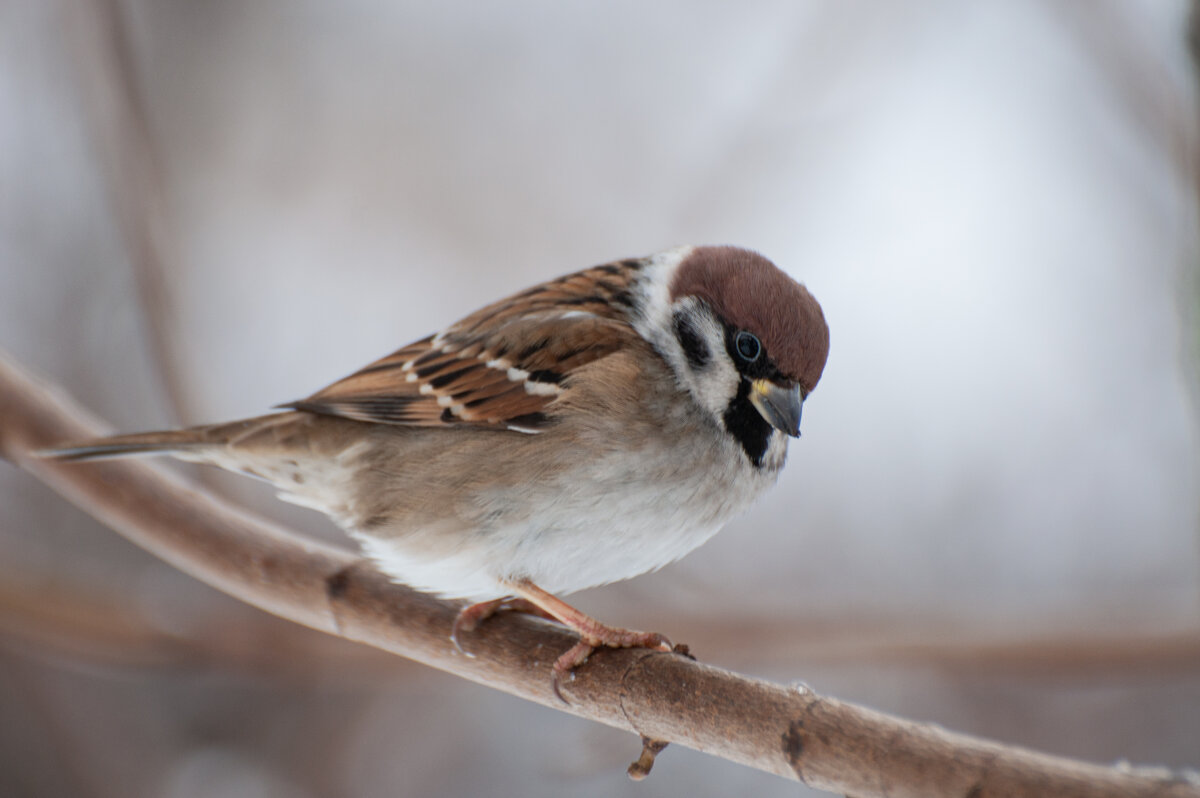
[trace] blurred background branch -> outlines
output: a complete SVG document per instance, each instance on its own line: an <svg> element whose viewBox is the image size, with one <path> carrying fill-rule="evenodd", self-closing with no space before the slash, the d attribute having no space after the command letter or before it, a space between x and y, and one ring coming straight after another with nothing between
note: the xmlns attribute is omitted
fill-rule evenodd
<svg viewBox="0 0 1200 798"><path fill-rule="evenodd" d="M157 376L175 424L182 425L195 421L188 391L177 365L179 359L174 340L176 306L167 282L168 260L176 256L170 220L171 214L161 156L153 136L138 77L125 11L119 0L98 0L73 7L66 15L77 77L78 95L98 163L102 166L107 191L138 291L139 309L147 325L146 341L151 350Z"/></svg>
<svg viewBox="0 0 1200 798"><path fill-rule="evenodd" d="M11 580L0 586L0 645L6 644L40 659L62 659L136 671L148 668L230 668L247 674L291 680L387 680L404 668L374 649L350 646L267 615L252 613L230 625L226 606L200 608L183 631L146 613L143 605L107 585L65 584L49 572ZM726 623L687 614L660 618L651 626L676 629L683 640L703 634L709 648L729 653L722 658L729 666L766 661L783 670L790 662L803 661L823 668L873 664L933 668L953 677L986 672L998 678L1051 682L1092 679L1164 678L1190 672L1200 658L1200 629L1143 632L1136 629L1076 630L1071 634L1004 637L985 629L943 626L920 628L901 619L848 618L843 622L790 627L794 639L752 656L738 656L779 630L776 619L747 617Z"/></svg>

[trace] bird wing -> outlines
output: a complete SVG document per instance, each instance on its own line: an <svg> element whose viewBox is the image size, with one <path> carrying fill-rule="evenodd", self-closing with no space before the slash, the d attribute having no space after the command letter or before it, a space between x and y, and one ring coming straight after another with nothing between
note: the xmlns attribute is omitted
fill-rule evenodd
<svg viewBox="0 0 1200 798"><path fill-rule="evenodd" d="M479 310L440 333L414 342L307 398L282 407L376 423L428 427L466 424L538 432L550 421L546 413L553 402L570 389L572 374L582 367L623 348L638 338L625 313L632 304L630 291L640 260L601 265L545 283Z"/></svg>

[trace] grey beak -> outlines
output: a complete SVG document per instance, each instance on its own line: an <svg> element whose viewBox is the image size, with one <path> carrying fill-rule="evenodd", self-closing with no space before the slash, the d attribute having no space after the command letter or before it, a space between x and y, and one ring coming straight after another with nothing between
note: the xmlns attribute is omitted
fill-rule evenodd
<svg viewBox="0 0 1200 798"><path fill-rule="evenodd" d="M800 437L799 425L801 420L803 399L801 398L799 385L781 386L765 379L752 381L749 398L751 402L766 421L773 427L793 437Z"/></svg>

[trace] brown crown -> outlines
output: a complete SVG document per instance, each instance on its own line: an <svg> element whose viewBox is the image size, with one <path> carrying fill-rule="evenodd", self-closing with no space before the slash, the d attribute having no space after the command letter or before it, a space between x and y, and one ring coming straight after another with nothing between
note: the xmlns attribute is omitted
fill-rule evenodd
<svg viewBox="0 0 1200 798"><path fill-rule="evenodd" d="M748 330L760 338L767 353L782 372L799 383L805 393L812 390L820 379L828 355L829 333L820 305L804 286L796 282L766 258L750 250L729 246L696 247L678 267L671 288L671 300L693 295L705 302L724 320L737 328Z"/></svg>

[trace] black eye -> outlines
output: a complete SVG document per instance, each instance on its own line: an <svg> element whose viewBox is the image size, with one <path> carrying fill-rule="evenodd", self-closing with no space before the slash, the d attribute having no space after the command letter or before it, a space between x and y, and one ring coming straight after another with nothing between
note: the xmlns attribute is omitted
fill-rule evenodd
<svg viewBox="0 0 1200 798"><path fill-rule="evenodd" d="M753 362L759 358L762 352L762 346L758 338L752 333L745 331L739 331L736 335L734 341L735 347L740 357L747 362Z"/></svg>

